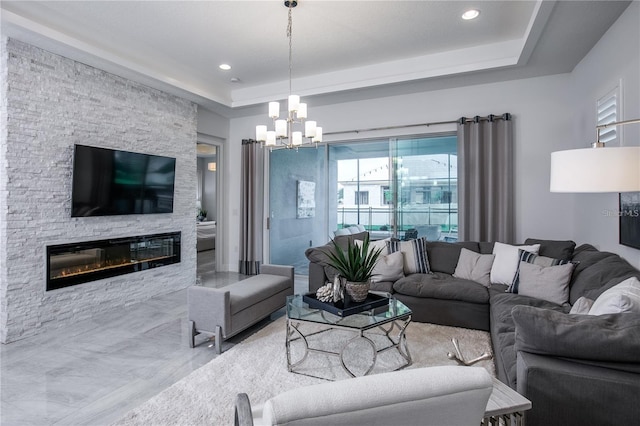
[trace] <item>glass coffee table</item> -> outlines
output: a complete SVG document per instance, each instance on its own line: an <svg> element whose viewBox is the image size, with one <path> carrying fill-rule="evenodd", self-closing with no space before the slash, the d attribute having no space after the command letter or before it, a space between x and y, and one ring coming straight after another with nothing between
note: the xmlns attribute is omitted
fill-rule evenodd
<svg viewBox="0 0 640 426"><path fill-rule="evenodd" d="M328 378L302 371L297 368L306 361L310 354L323 354L338 358L343 369L349 376L366 375L372 372L381 354L388 351L396 351L400 362L393 365L387 371L399 370L410 365L412 361L405 335L405 331L411 320L412 311L400 301L390 297L387 305L344 317L338 316L324 310L310 307L303 299L302 295L287 296L286 311L287 315L286 346L288 371L326 379ZM304 347L300 359L292 360L292 346L295 343ZM359 365L356 373L354 366L348 366L346 352L357 353L355 359ZM338 329L340 333L333 333ZM362 346L368 349L363 350Z"/></svg>

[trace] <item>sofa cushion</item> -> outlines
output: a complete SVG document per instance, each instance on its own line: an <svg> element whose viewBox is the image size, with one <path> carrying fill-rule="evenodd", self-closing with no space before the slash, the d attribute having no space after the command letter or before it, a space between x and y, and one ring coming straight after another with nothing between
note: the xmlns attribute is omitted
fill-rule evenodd
<svg viewBox="0 0 640 426"><path fill-rule="evenodd" d="M589 315L598 315L629 312L640 313L640 281L635 277L631 277L601 294L595 301L589 311Z"/></svg>
<svg viewBox="0 0 640 426"><path fill-rule="evenodd" d="M462 248L465 248L474 252L480 252L479 244L476 242L453 242L429 241L426 245L431 271L436 272L442 272L450 274L454 274Z"/></svg>
<svg viewBox="0 0 640 426"><path fill-rule="evenodd" d="M389 253L400 251L404 254L404 274L413 274L417 273L422 274L428 274L431 272L426 247L426 238L417 238L417 239L406 241L402 241L392 240L387 242L387 249Z"/></svg>
<svg viewBox="0 0 640 426"><path fill-rule="evenodd" d="M625 260L616 254L604 252L594 252L590 250L585 250L580 252L576 249L577 253L572 260L580 262L575 268L570 286L570 303L574 303L579 297L584 296L595 300L602 292L632 276L640 277L640 272L632 266Z"/></svg>
<svg viewBox="0 0 640 426"><path fill-rule="evenodd" d="M330 263L327 253L333 253L335 249L334 243L344 250L347 250L349 243L353 244L359 240L363 240L368 235L367 231L362 233L336 236L333 240L322 246L309 248L305 250L305 255L310 262L317 263L323 266L328 266Z"/></svg>
<svg viewBox="0 0 640 426"><path fill-rule="evenodd" d="M521 351L544 355L589 360L613 362L634 363L640 363L640 314L611 314L599 316L583 315L568 315L561 312L529 306L515 306L512 311L516 335L515 349Z"/></svg>
<svg viewBox="0 0 640 426"><path fill-rule="evenodd" d="M516 381L516 351L514 346L515 340L515 326L511 312L514 306L522 305L529 306L534 306L562 312L564 308L552 303L543 300L517 294L503 292L504 286L499 286L493 285L489 290L490 298L490 305L491 321L490 330L494 353L496 367L499 378L508 383L511 387L515 389Z"/></svg>
<svg viewBox="0 0 640 426"><path fill-rule="evenodd" d="M519 250L522 249L533 253L537 253L539 249L539 245L521 246L517 246L496 242L493 249L493 253L496 257L493 263L491 274L491 282L499 284L511 284L517 271L519 259Z"/></svg>
<svg viewBox="0 0 640 426"><path fill-rule="evenodd" d="M480 253L483 254L493 254L493 251L495 244L494 242L479 242L478 244L480 249Z"/></svg>
<svg viewBox="0 0 640 426"><path fill-rule="evenodd" d="M460 253L457 265L453 275L454 277L466 279L477 282L487 287L491 286L490 277L491 268L496 255L490 254L480 254L467 249L463 248Z"/></svg>
<svg viewBox="0 0 640 426"><path fill-rule="evenodd" d="M395 292L410 296L428 298L465 301L473 303L488 303L489 297L487 288L473 281L457 278L445 273L436 272L431 274L415 274L409 275L399 280L394 284L393 288Z"/></svg>
<svg viewBox="0 0 640 426"><path fill-rule="evenodd" d="M573 241L548 240L527 238L524 244L529 245L540 244L539 254L543 256L565 260L571 260L573 256L576 245L577 244Z"/></svg>

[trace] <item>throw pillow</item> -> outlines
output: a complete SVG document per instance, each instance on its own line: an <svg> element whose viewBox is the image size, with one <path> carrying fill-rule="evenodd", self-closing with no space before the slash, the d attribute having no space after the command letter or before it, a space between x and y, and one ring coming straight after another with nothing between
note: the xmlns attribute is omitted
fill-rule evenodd
<svg viewBox="0 0 640 426"><path fill-rule="evenodd" d="M523 246L517 246L496 242L493 249L493 253L495 256L490 275L491 283L511 285L518 268L519 256L519 250L522 249L536 254L541 246L538 244Z"/></svg>
<svg viewBox="0 0 640 426"><path fill-rule="evenodd" d="M595 301L589 311L589 315L598 315L620 313L631 312L636 313L640 313L640 282L637 277L631 277L601 294Z"/></svg>
<svg viewBox="0 0 640 426"><path fill-rule="evenodd" d="M400 251L404 254L404 271L405 275L416 273L420 273L427 274L431 273L426 248L426 238L419 238L414 240L404 241L396 241L392 240L387 242L387 249L389 253Z"/></svg>
<svg viewBox="0 0 640 426"><path fill-rule="evenodd" d="M480 254L465 248L462 248L458 262L453 276L459 278L475 281L487 287L491 286L490 275L491 269L496 255L490 254Z"/></svg>
<svg viewBox="0 0 640 426"><path fill-rule="evenodd" d="M387 254L387 242L391 240L392 239L389 238L381 240L376 240L374 241L370 240L369 245L369 251L371 251L375 249L380 249L381 251L381 256ZM361 248L362 248L364 242L361 240L355 240L354 243Z"/></svg>
<svg viewBox="0 0 640 426"><path fill-rule="evenodd" d="M522 261L520 264L520 280L518 294L548 301L560 305L568 303L569 297L569 283L574 266L572 263L547 267Z"/></svg>
<svg viewBox="0 0 640 426"><path fill-rule="evenodd" d="M519 268L520 262L524 262L534 264L541 266L546 267L561 265L567 264L572 262L566 260L558 259L542 256L520 249L519 252L519 260L518 269L514 277L513 281L507 291L513 293L519 293L518 289L519 285Z"/></svg>
<svg viewBox="0 0 640 426"><path fill-rule="evenodd" d="M588 313L594 302L594 300L587 298L583 296L583 297L578 298L572 307L569 313L572 314L588 314Z"/></svg>
<svg viewBox="0 0 640 426"><path fill-rule="evenodd" d="M371 278L371 282L381 282L385 281L394 282L404 277L404 257L402 252L398 251L387 255L380 255L373 270L373 274Z"/></svg>

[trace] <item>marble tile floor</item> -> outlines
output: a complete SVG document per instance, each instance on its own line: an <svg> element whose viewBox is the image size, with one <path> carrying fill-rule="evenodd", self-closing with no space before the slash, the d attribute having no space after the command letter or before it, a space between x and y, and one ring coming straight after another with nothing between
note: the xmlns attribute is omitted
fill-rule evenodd
<svg viewBox="0 0 640 426"><path fill-rule="evenodd" d="M0 425L108 425L139 405L216 357L213 344L200 337L195 348L188 348L182 320L186 317L186 290L181 290L134 305L118 309L72 326L58 329L0 347ZM220 287L244 278L241 274L227 272L211 273L210 253L199 254L198 275L200 283L205 286ZM270 322L266 320L224 343L222 349L228 349ZM307 276L296 276L296 293L306 292L308 288ZM285 314L283 309L272 315L271 320Z"/></svg>

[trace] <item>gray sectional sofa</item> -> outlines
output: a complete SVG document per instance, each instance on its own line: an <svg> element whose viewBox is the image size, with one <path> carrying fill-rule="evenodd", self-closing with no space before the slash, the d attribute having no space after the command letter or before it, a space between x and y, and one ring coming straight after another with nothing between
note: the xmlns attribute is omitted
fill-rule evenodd
<svg viewBox="0 0 640 426"><path fill-rule="evenodd" d="M532 401L533 409L526 413L528 425L584 425L637 424L640 418L640 406L637 402L640 391L640 314L630 313L599 315L569 314L571 307L582 296L594 300L605 291L631 277L640 278L640 272L618 255L600 251L587 243L576 248L572 241L528 240L524 244L540 244L539 255L552 258L570 260L575 264L569 285L569 302L561 305L536 298L508 292L506 285L494 284L488 287L476 282L453 276L462 248L485 254L492 254L494 243L474 242L426 242L431 274L410 274L393 282L372 282L372 289L391 293L413 310L413 321L425 322L490 331L497 377ZM310 291L314 291L326 282L332 280L336 271L327 264L326 252L333 248L331 243L324 246L308 249ZM360 234L335 238L338 244L345 247L350 241L364 237Z"/></svg>

